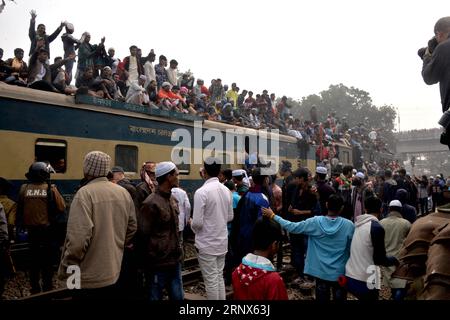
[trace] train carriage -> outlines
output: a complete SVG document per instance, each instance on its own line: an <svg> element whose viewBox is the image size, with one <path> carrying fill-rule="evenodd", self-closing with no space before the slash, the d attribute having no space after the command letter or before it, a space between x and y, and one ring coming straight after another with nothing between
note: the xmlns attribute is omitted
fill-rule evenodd
<svg viewBox="0 0 450 320"><path fill-rule="evenodd" d="M257 130L239 127L219 122L207 121L195 116L157 110L151 110L147 107L128 104L85 96L76 97L7 85L0 82L0 175L14 183L16 193L20 185L26 181L24 175L33 161L49 161L57 172L51 178L69 202L83 176L82 165L84 155L93 150L100 150L109 154L112 159L112 165L123 167L128 178L138 181L140 168L144 162L149 160L157 162L170 160L174 154L190 159L191 163L184 163L179 166L181 177L181 186L191 194L202 184L199 174L201 162L192 160L197 154L202 155L211 143L206 137L206 132L212 130L223 137L223 151L216 150L215 156L222 157L227 164L230 159L236 159L241 151L235 146L230 149L225 143L227 132L234 131L238 137L245 136L245 147L251 151L255 143L259 144L261 132ZM291 161L294 167L299 163L313 171L316 163L314 148L307 145L299 144L295 138L275 133L268 133L268 161L274 161L277 168L281 160ZM179 132L190 135L189 148L180 148L180 139L176 139ZM278 140L278 158L271 154L271 140ZM226 165L232 169L243 167L235 162Z"/></svg>

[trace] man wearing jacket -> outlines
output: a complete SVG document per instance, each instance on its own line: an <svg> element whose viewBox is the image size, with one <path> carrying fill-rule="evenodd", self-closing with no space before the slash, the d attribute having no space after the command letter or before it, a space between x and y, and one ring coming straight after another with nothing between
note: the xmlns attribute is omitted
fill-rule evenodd
<svg viewBox="0 0 450 320"><path fill-rule="evenodd" d="M253 253L249 253L242 259L242 263L234 270L232 277L234 296L234 300L287 300L288 298L286 289L283 280L277 272L272 263L272 259L277 252L282 236L280 225L272 220L267 219L263 219L256 222L253 229L252 236L254 247Z"/></svg>
<svg viewBox="0 0 450 320"><path fill-rule="evenodd" d="M347 279L347 290L361 300L378 300L380 285L380 274L379 265L386 266L392 266L398 264L397 258L386 255L385 242L385 232L383 228L380 224L378 218L382 211L382 204L381 200L375 197L370 197L365 200L365 209L366 213L358 217L355 223L355 230L350 250L350 256L345 268L345 272Z"/></svg>
<svg viewBox="0 0 450 320"><path fill-rule="evenodd" d="M184 296L181 274L181 265L182 253L181 244L179 236L179 210L177 202L171 192L172 188L179 186L178 170L173 162L161 162L156 165L155 173L158 184L156 191L148 196L142 205L139 220L139 239L142 239L144 268L149 286L150 300L163 300L163 289L166 288L171 300L183 300Z"/></svg>
<svg viewBox="0 0 450 320"><path fill-rule="evenodd" d="M35 21L37 14L33 9L30 13L31 17L29 29L29 37L31 41L29 56L31 56L40 46L44 46L44 47L48 53L48 58L50 58L50 44L60 33L65 23L62 21L60 25L49 37L46 33L46 28L44 24L39 24L36 31L35 26Z"/></svg>
<svg viewBox="0 0 450 320"><path fill-rule="evenodd" d="M78 190L71 204L64 248L59 270L59 275L62 279L66 278L74 266L79 266L81 279L81 290L76 290L77 297L85 299L94 299L115 297L117 293L116 283L119 277L124 248L132 238L137 228L135 208L130 195L124 188L108 181L106 177L110 167L110 156L100 151L92 151L85 156L83 166L84 175L88 183Z"/></svg>
<svg viewBox="0 0 450 320"><path fill-rule="evenodd" d="M308 236L308 247L304 273L312 276L316 278L316 300L321 301L330 301L330 291L332 291L334 300L346 300L347 293L345 289L338 283L338 279L344 275L345 271L345 265L350 254L350 247L354 230L353 223L349 220L339 216L343 209L344 203L341 196L334 194L329 197L327 204L328 212L326 216L316 216L300 222L292 222L285 220L280 217L275 215L271 209L263 209L264 215L275 220L285 229L292 234L303 234Z"/></svg>
<svg viewBox="0 0 450 320"><path fill-rule="evenodd" d="M21 186L17 205L17 225L18 229L26 228L28 232L32 262L30 272L31 293L34 294L42 291L48 291L53 289L53 268L52 264L54 255L52 242L55 240L55 231L53 223L59 215L63 213L65 209L65 202L55 185L50 184L50 174L54 172L53 168L47 163L43 162L35 162L30 167L26 176L29 182ZM40 280L42 275L42 287Z"/></svg>

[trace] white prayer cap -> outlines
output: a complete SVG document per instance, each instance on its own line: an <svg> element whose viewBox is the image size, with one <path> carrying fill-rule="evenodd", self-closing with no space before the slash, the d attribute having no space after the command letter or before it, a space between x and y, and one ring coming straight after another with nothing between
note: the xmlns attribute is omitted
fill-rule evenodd
<svg viewBox="0 0 450 320"><path fill-rule="evenodd" d="M237 176L246 176L246 171L242 169L236 169L238 170L233 170L232 172L232 176L236 177Z"/></svg>
<svg viewBox="0 0 450 320"><path fill-rule="evenodd" d="M161 87L166 87L167 86L171 87L171 84L168 82L163 82Z"/></svg>
<svg viewBox="0 0 450 320"><path fill-rule="evenodd" d="M140 79L144 81L147 81L147 77L144 75L140 75L139 78Z"/></svg>
<svg viewBox="0 0 450 320"><path fill-rule="evenodd" d="M161 162L156 165L155 175L156 177L157 178L166 174L170 172L176 168L176 165L172 162L168 161L166 162Z"/></svg>
<svg viewBox="0 0 450 320"><path fill-rule="evenodd" d="M316 173L323 174L327 174L327 169L324 167L320 166L316 168Z"/></svg>
<svg viewBox="0 0 450 320"><path fill-rule="evenodd" d="M364 173L360 172L357 172L355 176L361 179L364 179L365 177Z"/></svg>
<svg viewBox="0 0 450 320"><path fill-rule="evenodd" d="M400 201L398 200L393 200L389 203L389 207L397 207L402 208L402 205Z"/></svg>
<svg viewBox="0 0 450 320"><path fill-rule="evenodd" d="M68 30L74 30L74 25L72 23L66 22L65 25Z"/></svg>

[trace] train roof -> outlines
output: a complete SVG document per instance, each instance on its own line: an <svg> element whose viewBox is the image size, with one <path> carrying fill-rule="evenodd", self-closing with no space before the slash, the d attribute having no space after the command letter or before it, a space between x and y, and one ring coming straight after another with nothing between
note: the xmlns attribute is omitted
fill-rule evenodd
<svg viewBox="0 0 450 320"><path fill-rule="evenodd" d="M0 82L0 98L6 98L23 101L30 101L32 102L86 110L148 119L157 121L173 123L185 126L194 126L194 121L201 121L204 128L211 129L216 129L221 131L232 130L241 130L243 134L250 135L261 135L262 130L258 130L251 128L237 126L222 122L206 120L198 116L178 113L179 112L156 110L152 110L148 107L88 96L70 96L62 94L15 86ZM267 132L267 137L272 139L276 137L283 141L294 143L297 141L294 137L273 132Z"/></svg>

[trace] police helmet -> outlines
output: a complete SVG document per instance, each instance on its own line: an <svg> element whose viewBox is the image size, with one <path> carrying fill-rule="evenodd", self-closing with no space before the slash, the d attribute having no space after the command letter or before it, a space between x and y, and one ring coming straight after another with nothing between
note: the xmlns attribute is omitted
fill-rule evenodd
<svg viewBox="0 0 450 320"><path fill-rule="evenodd" d="M35 182L41 182L45 181L49 179L51 173L55 173L55 171L49 163L43 162L35 162L30 166L29 171L25 175L30 181Z"/></svg>

